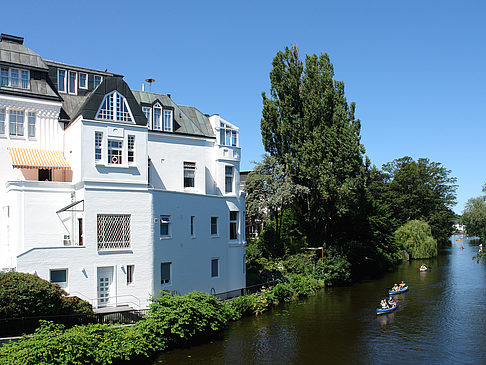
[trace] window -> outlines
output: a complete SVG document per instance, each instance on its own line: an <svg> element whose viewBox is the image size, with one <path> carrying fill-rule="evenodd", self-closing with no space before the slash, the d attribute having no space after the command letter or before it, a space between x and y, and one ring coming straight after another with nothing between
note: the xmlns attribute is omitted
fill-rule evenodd
<svg viewBox="0 0 486 365"><path fill-rule="evenodd" d="M195 185L195 174L196 164L193 162L185 162L183 163L184 171L184 188L188 187L193 188Z"/></svg>
<svg viewBox="0 0 486 365"><path fill-rule="evenodd" d="M2 67L0 70L0 86L7 86L15 88L30 89L30 71L26 70L22 70L13 68Z"/></svg>
<svg viewBox="0 0 486 365"><path fill-rule="evenodd" d="M36 116L34 112L27 112L28 128L28 137L31 138L35 138L36 134Z"/></svg>
<svg viewBox="0 0 486 365"><path fill-rule="evenodd" d="M54 270L50 270L50 282L53 283L59 283L59 284L63 283L67 283L67 269L56 269Z"/></svg>
<svg viewBox="0 0 486 365"><path fill-rule="evenodd" d="M149 107L142 107L142 110L147 120L147 127L150 128L152 127L151 114L151 108Z"/></svg>
<svg viewBox="0 0 486 365"><path fill-rule="evenodd" d="M126 98L117 92L115 91L111 93L106 95L100 107L96 116L97 119L119 121L130 122L133 120Z"/></svg>
<svg viewBox="0 0 486 365"><path fill-rule="evenodd" d="M24 111L16 110L10 110L8 111L9 115L9 134L12 136L23 136L24 134Z"/></svg>
<svg viewBox="0 0 486 365"><path fill-rule="evenodd" d="M133 283L134 273L134 265L128 265L126 266L127 284L131 284Z"/></svg>
<svg viewBox="0 0 486 365"><path fill-rule="evenodd" d="M108 140L108 163L111 164L118 164L116 165L122 164L122 156L123 150L122 145L122 141L116 140Z"/></svg>
<svg viewBox="0 0 486 365"><path fill-rule="evenodd" d="M195 235L194 225L195 223L195 216L191 216L190 219L190 234L193 238Z"/></svg>
<svg viewBox="0 0 486 365"><path fill-rule="evenodd" d="M38 181L52 181L52 173L51 169L43 169L39 168L38 171Z"/></svg>
<svg viewBox="0 0 486 365"><path fill-rule="evenodd" d="M170 221L170 216L166 215L162 216L160 216L160 237L169 237L171 236Z"/></svg>
<svg viewBox="0 0 486 365"><path fill-rule="evenodd" d="M225 166L225 193L231 193L233 190L233 166Z"/></svg>
<svg viewBox="0 0 486 365"><path fill-rule="evenodd" d="M230 240L237 240L238 230L238 212L236 211L231 211L229 212L230 226L229 228L230 232Z"/></svg>
<svg viewBox="0 0 486 365"><path fill-rule="evenodd" d="M164 131L172 131L172 117L173 113L172 110L168 109L164 109Z"/></svg>
<svg viewBox="0 0 486 365"><path fill-rule="evenodd" d="M88 87L88 75L85 73L79 73L79 88L82 89L87 89Z"/></svg>
<svg viewBox="0 0 486 365"><path fill-rule="evenodd" d="M238 141L238 131L228 124L221 122L220 125L220 134L219 143L222 145L231 146L235 146L236 148Z"/></svg>
<svg viewBox="0 0 486 365"><path fill-rule="evenodd" d="M219 277L219 259L212 259L211 262L211 277Z"/></svg>
<svg viewBox="0 0 486 365"><path fill-rule="evenodd" d="M61 92L66 92L66 71L61 69L58 69L58 91Z"/></svg>
<svg viewBox="0 0 486 365"><path fill-rule="evenodd" d="M94 88L95 88L102 83L103 77L98 75L94 75Z"/></svg>
<svg viewBox="0 0 486 365"><path fill-rule="evenodd" d="M5 109L1 108L0 109L0 135L4 135L5 133Z"/></svg>
<svg viewBox="0 0 486 365"><path fill-rule="evenodd" d="M129 163L133 163L134 161L134 154L135 140L135 136L131 135L128 135L128 161Z"/></svg>
<svg viewBox="0 0 486 365"><path fill-rule="evenodd" d="M115 214L97 214L97 228L98 250L128 249L130 248L130 244L131 228L130 230L131 215Z"/></svg>
<svg viewBox="0 0 486 365"><path fill-rule="evenodd" d="M211 235L217 235L218 233L218 217L211 217L211 228L210 226Z"/></svg>
<svg viewBox="0 0 486 365"><path fill-rule="evenodd" d="M68 82L68 93L71 94L77 94L77 72L73 71L69 71L68 73L69 77Z"/></svg>
<svg viewBox="0 0 486 365"><path fill-rule="evenodd" d="M102 158L102 147L103 133L101 132L95 132L95 161L100 161Z"/></svg>
<svg viewBox="0 0 486 365"><path fill-rule="evenodd" d="M157 104L154 106L153 115L153 129L156 130L161 130L161 123L162 109L159 104Z"/></svg>
<svg viewBox="0 0 486 365"><path fill-rule="evenodd" d="M171 280L171 262L164 262L166 263L161 263L161 284L169 284Z"/></svg>

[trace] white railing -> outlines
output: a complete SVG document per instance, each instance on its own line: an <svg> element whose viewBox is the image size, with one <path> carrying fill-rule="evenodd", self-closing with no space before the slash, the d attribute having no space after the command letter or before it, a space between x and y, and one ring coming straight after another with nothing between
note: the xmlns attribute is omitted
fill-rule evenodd
<svg viewBox="0 0 486 365"><path fill-rule="evenodd" d="M113 307L124 305L129 305L133 306L133 309L141 309L140 300L138 297L129 294L125 295L103 297L89 298L82 294L78 292L70 292L70 297L76 296L90 303L95 310L101 307ZM99 299L106 299L110 300L110 302L99 305ZM131 300L119 300L119 298L131 298Z"/></svg>

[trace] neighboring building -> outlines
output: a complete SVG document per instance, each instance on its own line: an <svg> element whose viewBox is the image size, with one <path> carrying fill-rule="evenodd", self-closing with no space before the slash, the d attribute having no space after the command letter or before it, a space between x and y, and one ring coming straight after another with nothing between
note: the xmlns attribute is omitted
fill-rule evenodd
<svg viewBox="0 0 486 365"><path fill-rule="evenodd" d="M149 296L165 290L184 294L194 289L217 294L245 287L245 203L239 180L240 151L238 128L216 115L208 116L192 107L177 105L169 96L150 92L131 90L120 75L45 60L23 45L23 38L3 34L0 43L0 165L0 269L35 273L40 277L57 283L72 295L76 295L98 307L128 304L134 307L146 307Z"/></svg>
<svg viewBox="0 0 486 365"><path fill-rule="evenodd" d="M246 215L245 225L246 229L246 237L249 239L257 239L259 235L264 229L264 220L257 218L251 218L250 216ZM247 181L248 175L253 171L240 171L240 191L247 193L245 189L246 179Z"/></svg>

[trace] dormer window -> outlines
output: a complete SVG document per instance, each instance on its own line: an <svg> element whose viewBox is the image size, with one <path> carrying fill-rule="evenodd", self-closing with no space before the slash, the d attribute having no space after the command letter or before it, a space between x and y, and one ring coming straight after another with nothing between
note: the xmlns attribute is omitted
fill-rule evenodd
<svg viewBox="0 0 486 365"><path fill-rule="evenodd" d="M164 109L164 131L172 132L172 128L173 122L172 124L173 118L173 111L169 109Z"/></svg>
<svg viewBox="0 0 486 365"><path fill-rule="evenodd" d="M103 79L103 77L99 75L94 75L94 88L95 88L99 85L100 85Z"/></svg>
<svg viewBox="0 0 486 365"><path fill-rule="evenodd" d="M236 147L238 144L238 132L235 128L230 125L226 123L221 122L220 125L219 132L220 130L220 140L219 142L221 145L232 146Z"/></svg>
<svg viewBox="0 0 486 365"><path fill-rule="evenodd" d="M96 119L117 121L126 122L132 122L133 118L127 102L126 98L124 97L116 91L106 95L96 116Z"/></svg>
<svg viewBox="0 0 486 365"><path fill-rule="evenodd" d="M154 105L153 110L153 129L156 130L162 130L162 107L158 103Z"/></svg>
<svg viewBox="0 0 486 365"><path fill-rule="evenodd" d="M30 89L30 71L13 68L1 67L0 72L0 86L6 86L16 88L26 89Z"/></svg>

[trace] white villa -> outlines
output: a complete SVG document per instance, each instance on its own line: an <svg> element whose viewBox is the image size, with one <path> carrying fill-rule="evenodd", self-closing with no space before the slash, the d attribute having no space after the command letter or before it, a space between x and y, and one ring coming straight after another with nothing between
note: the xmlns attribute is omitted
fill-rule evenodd
<svg viewBox="0 0 486 365"><path fill-rule="evenodd" d="M184 294L196 290L212 293L221 293L245 287L245 281L244 193L240 192L240 155L238 128L217 115L208 116L193 107L178 105L167 95L130 89L121 75L45 60L23 45L23 38L1 34L0 46L0 269L34 273L40 277L58 284L68 292L92 303L94 307L128 305L134 308L147 308L149 296L164 290Z"/></svg>

